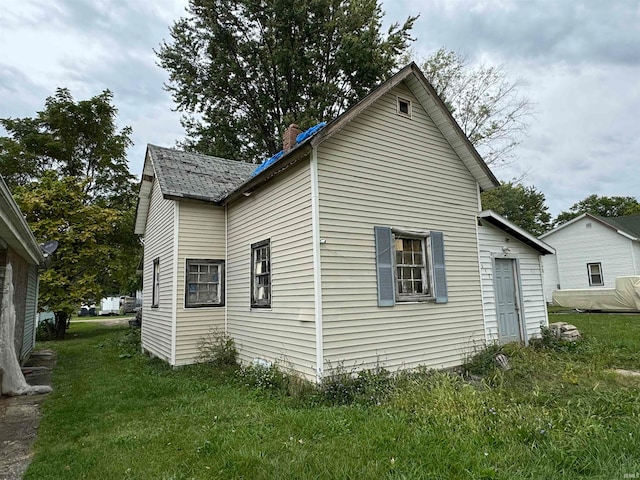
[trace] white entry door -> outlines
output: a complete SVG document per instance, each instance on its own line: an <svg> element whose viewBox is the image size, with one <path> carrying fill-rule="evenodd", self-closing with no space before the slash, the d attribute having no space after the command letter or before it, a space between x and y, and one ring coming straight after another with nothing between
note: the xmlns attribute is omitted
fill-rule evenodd
<svg viewBox="0 0 640 480"><path fill-rule="evenodd" d="M496 309L498 324L498 329L499 339L501 344L511 342L522 341L519 317L519 313L515 273L515 260L511 259L496 258L494 270L494 282L496 301Z"/></svg>

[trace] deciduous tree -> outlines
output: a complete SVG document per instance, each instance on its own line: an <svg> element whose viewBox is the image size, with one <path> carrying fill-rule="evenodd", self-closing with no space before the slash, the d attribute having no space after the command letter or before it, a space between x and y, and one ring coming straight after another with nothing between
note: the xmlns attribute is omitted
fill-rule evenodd
<svg viewBox="0 0 640 480"><path fill-rule="evenodd" d="M550 228L551 220L544 194L532 186L525 186L519 183L505 182L500 187L482 193L482 209L490 209L503 216L513 223L536 236L543 234Z"/></svg>
<svg viewBox="0 0 640 480"><path fill-rule="evenodd" d="M560 225L584 213L589 213L595 215L609 217L615 217L629 215L640 214L640 203L636 198L628 196L614 196L610 197L593 194L578 202L572 205L569 210L561 212L554 221L554 226Z"/></svg>
<svg viewBox="0 0 640 480"><path fill-rule="evenodd" d="M167 86L179 111L185 112L183 123L188 133L183 147L205 153L230 158L251 160L280 151L280 132L292 121L305 128L319 121L335 117L368 92L370 88L391 74L410 42L410 32L416 17L409 17L402 25L393 24L384 35L382 29L383 13L376 0L273 0L268 2L251 0L189 0L188 15L176 21L171 29L172 41L163 43L157 53L160 64L169 72L170 82Z"/></svg>
<svg viewBox="0 0 640 480"><path fill-rule="evenodd" d="M461 128L488 164L496 167L509 163L512 159L513 150L521 141L528 128L528 121L532 112L532 103L528 98L520 93L521 82L510 80L504 66L488 66L483 64L475 67L469 65L465 57L442 47L421 64L423 72L452 113Z"/></svg>

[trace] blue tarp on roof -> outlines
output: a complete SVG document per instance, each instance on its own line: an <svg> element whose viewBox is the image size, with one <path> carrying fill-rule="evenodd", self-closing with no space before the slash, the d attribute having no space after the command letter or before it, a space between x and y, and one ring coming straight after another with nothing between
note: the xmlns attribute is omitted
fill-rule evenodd
<svg viewBox="0 0 640 480"><path fill-rule="evenodd" d="M322 122L316 125L297 135L296 139L296 143L299 144L311 137L319 131L326 126L326 122ZM265 160L252 172L251 177L255 176L267 168L274 163L284 155L284 151L282 150Z"/></svg>

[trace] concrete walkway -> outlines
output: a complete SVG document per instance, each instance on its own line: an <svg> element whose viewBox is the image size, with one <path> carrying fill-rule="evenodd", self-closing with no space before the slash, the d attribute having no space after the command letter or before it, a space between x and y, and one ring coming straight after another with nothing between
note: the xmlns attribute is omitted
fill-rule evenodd
<svg viewBox="0 0 640 480"><path fill-rule="evenodd" d="M0 480L20 480L27 468L32 458L32 446L36 437L41 415L40 405L47 395L27 395L15 397L0 397ZM23 371L26 381L31 385L51 385L51 372L55 362L55 354L51 351L41 351L32 353Z"/></svg>

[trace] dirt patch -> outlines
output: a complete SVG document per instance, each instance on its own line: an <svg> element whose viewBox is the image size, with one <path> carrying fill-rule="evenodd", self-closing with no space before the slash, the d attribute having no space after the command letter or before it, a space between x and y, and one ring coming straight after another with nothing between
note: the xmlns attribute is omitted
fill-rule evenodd
<svg viewBox="0 0 640 480"><path fill-rule="evenodd" d="M35 440L40 420L40 406L46 395L27 395L15 397L0 397L0 480L17 480L21 479L32 458L32 445ZM23 371L26 381L31 385L51 385L51 372L55 362L55 354L50 351L33 352Z"/></svg>

